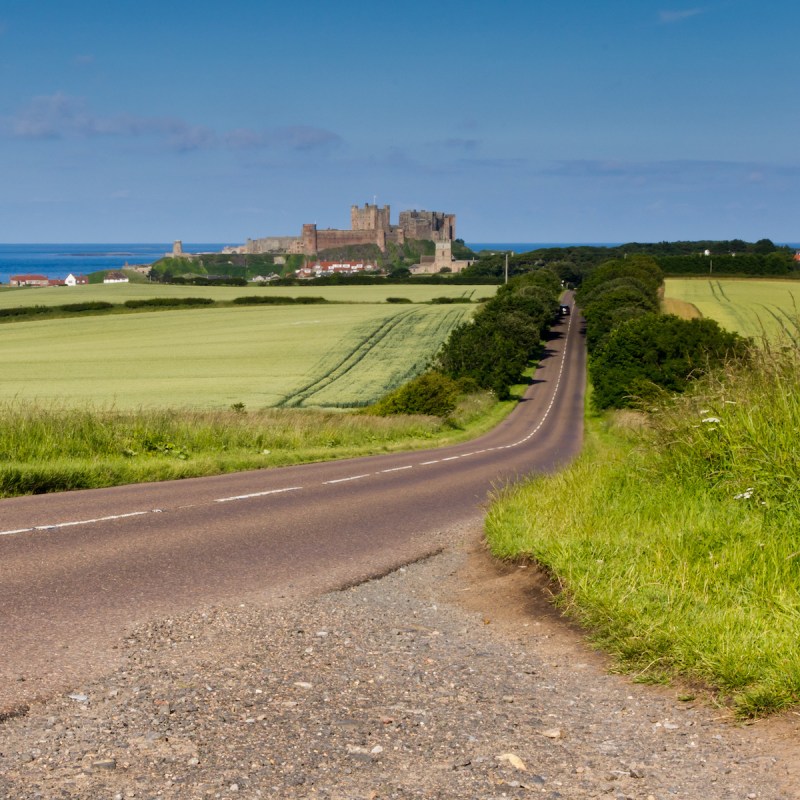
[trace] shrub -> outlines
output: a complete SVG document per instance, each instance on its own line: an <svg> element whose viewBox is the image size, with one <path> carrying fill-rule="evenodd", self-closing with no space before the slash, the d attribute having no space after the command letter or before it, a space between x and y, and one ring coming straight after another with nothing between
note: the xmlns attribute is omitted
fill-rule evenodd
<svg viewBox="0 0 800 800"><path fill-rule="evenodd" d="M451 297L444 296L440 297L435 297L430 300L430 304L445 304L468 303L472 302L471 297L463 296Z"/></svg>
<svg viewBox="0 0 800 800"><path fill-rule="evenodd" d="M87 301L85 302L66 304L53 307L59 311L74 312L78 312L108 310L114 307L112 303L101 301Z"/></svg>
<svg viewBox="0 0 800 800"><path fill-rule="evenodd" d="M387 297L386 300L387 303L401 304L406 303L412 303L411 299L403 297Z"/></svg>
<svg viewBox="0 0 800 800"><path fill-rule="evenodd" d="M387 395L370 409L370 413L380 416L386 416L398 414L424 415L446 417L455 409L460 392L456 382L437 371L428 371L418 376Z"/></svg>
<svg viewBox="0 0 800 800"><path fill-rule="evenodd" d="M272 304L293 304L295 299L287 296L269 295L254 295L250 296L237 297L233 301L234 304L245 305Z"/></svg>
<svg viewBox="0 0 800 800"><path fill-rule="evenodd" d="M302 296L294 298L293 297L277 295L254 295L235 298L233 304L247 305L270 304L280 305L293 304L316 304L329 302L326 298L319 296Z"/></svg>
<svg viewBox="0 0 800 800"><path fill-rule="evenodd" d="M215 301L210 298L197 297L175 298L154 297L154 298L132 300L128 300L124 302L125 307L135 309L135 308L158 307L158 308L188 306L213 305Z"/></svg>

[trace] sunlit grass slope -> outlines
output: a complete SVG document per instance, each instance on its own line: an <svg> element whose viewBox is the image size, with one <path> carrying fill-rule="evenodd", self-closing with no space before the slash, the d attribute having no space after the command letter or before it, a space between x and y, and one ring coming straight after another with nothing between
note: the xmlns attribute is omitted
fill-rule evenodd
<svg viewBox="0 0 800 800"><path fill-rule="evenodd" d="M670 278L665 281L665 304L668 310L683 316L679 305L669 306L672 300L694 307L702 316L714 319L727 329L746 336L759 337L765 332L771 337L781 334L796 340L800 334L797 327L798 302L800 298L800 282L757 279L684 279Z"/></svg>
<svg viewBox="0 0 800 800"><path fill-rule="evenodd" d="M319 391L301 396L295 404L338 406L365 405L399 384L433 356L452 326L473 312L475 305L423 305L351 304L333 305L214 308L20 322L3 326L0 341L0 399L77 407L156 408L172 407L219 408L242 402L249 408L277 406L312 385ZM321 381L344 362L349 368L326 383Z"/></svg>
<svg viewBox="0 0 800 800"><path fill-rule="evenodd" d="M800 504L800 353L791 348L767 351L759 364L730 373L651 415L645 428L604 427L596 420L584 455L566 471L502 493L488 514L487 535L493 553L504 558L534 558L553 576L560 606L591 630L596 641L613 655L621 667L646 680L682 679L709 687L722 699L730 698L743 716L782 709L800 702Z"/></svg>

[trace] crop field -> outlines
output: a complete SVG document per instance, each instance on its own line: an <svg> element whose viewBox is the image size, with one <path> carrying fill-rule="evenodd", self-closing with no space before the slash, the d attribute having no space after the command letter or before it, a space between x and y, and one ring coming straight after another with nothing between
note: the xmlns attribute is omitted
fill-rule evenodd
<svg viewBox="0 0 800 800"><path fill-rule="evenodd" d="M226 307L18 322L0 326L0 401L36 403L48 406L131 409L160 407L225 408L241 403L250 408L293 406L349 407L368 404L424 367L454 326L474 313L475 305L396 305L367 303L342 305ZM443 287L419 287L438 295ZM332 287L353 294L351 287ZM201 287L184 287L194 293ZM66 290L55 290L63 298Z"/></svg>
<svg viewBox="0 0 800 800"><path fill-rule="evenodd" d="M798 303L800 299L800 282L756 279L682 279L670 278L665 281L665 309L683 316L697 315L692 308L702 316L714 319L727 329L744 335L758 338L765 334L770 338L781 335L787 335L795 341L800 335L800 324Z"/></svg>
<svg viewBox="0 0 800 800"><path fill-rule="evenodd" d="M184 297L204 297L227 303L238 297L254 295L300 297L304 295L322 297L331 302L358 303L384 303L388 297L403 297L415 302L427 302L436 297L458 297L464 295L476 300L493 296L497 287L492 285L416 285L412 284L347 286L272 286L222 287L170 285L143 283L123 284L93 284L77 287L7 288L0 292L0 308L38 305L49 306L88 301L102 301L121 304L128 300L138 300L159 297L179 298Z"/></svg>
<svg viewBox="0 0 800 800"><path fill-rule="evenodd" d="M386 317L376 326L373 321L354 327L346 341L340 342L341 347L330 349L311 371L312 379L296 388L282 401L281 405L335 407L362 406L375 401L392 388L423 372L428 361L453 328L468 316L470 309L460 306L447 306L444 313L432 314L427 307L417 307ZM432 352L429 346L419 347L422 342L438 342Z"/></svg>

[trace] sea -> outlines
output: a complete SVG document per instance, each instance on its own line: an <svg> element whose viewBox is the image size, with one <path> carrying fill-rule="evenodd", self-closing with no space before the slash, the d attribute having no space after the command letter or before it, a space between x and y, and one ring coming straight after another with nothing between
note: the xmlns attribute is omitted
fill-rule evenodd
<svg viewBox="0 0 800 800"><path fill-rule="evenodd" d="M64 279L69 274L85 274L106 269L119 269L126 266L150 264L172 251L171 243L110 244L106 243L52 244L0 244L0 284L8 284L11 275L28 273L39 274L51 279ZM483 250L522 253L541 248L576 246L584 245L602 247L614 247L622 243L528 242L467 242L468 246L476 252ZM183 245L184 252L218 252L232 243L194 243L188 242ZM787 243L790 247L800 250L800 243Z"/></svg>
<svg viewBox="0 0 800 800"><path fill-rule="evenodd" d="M172 251L173 242L165 243L107 244L90 243L66 244L0 244L0 283L8 284L11 275L22 274L40 274L51 279L64 279L69 274L87 274L100 270L121 268L127 266L150 264ZM184 243L184 252L220 252L228 243Z"/></svg>

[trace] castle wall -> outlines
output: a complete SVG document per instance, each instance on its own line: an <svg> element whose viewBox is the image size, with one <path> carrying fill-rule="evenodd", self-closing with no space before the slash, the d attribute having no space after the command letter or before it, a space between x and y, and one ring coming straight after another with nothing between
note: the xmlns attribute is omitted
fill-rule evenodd
<svg viewBox="0 0 800 800"><path fill-rule="evenodd" d="M348 246L352 245L375 244L384 252L386 245L386 233L382 230L354 230L350 231L330 229L316 230L315 245L314 250L304 249L308 255L323 250Z"/></svg>
<svg viewBox="0 0 800 800"><path fill-rule="evenodd" d="M255 239L248 239L246 243L244 252L250 254L279 253L291 252L292 248L296 245L299 237L285 236L275 236Z"/></svg>

